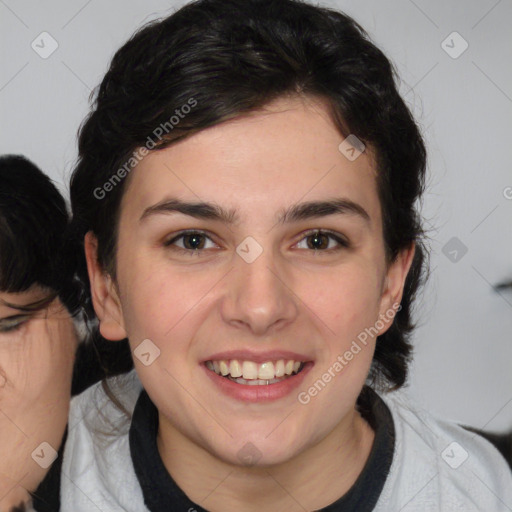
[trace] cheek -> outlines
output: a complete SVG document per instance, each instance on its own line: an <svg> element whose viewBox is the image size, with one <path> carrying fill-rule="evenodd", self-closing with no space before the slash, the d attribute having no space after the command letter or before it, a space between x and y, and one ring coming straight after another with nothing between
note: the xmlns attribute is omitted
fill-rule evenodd
<svg viewBox="0 0 512 512"><path fill-rule="evenodd" d="M70 390L76 340L70 319L64 320L36 320L30 322L29 327L20 333L20 338L16 340L17 350L11 350L8 365L3 367L7 381L2 391L2 405L10 407L25 418L28 417L49 419L53 417L61 417L63 410L65 415L70 396Z"/></svg>
<svg viewBox="0 0 512 512"><path fill-rule="evenodd" d="M129 283L131 291L122 301L122 312L128 337L131 344L146 338L158 340L163 340L167 334L193 306L198 300L197 295L190 287L182 286L180 278L176 279L155 272L144 277L141 273Z"/></svg>
<svg viewBox="0 0 512 512"><path fill-rule="evenodd" d="M371 330L378 318L380 292L375 280L366 278L364 273L358 273L354 271L329 281L328 286L319 297L314 299L311 309L324 315L322 319L329 327L329 331L325 330L324 345L315 369L314 377L306 388L299 390L298 401L312 416L323 417L324 429L333 428L353 406L361 389L366 381L373 357L376 339ZM321 436L323 431L314 423L310 423L311 439ZM327 415L323 414L326 410L331 412Z"/></svg>
<svg viewBox="0 0 512 512"><path fill-rule="evenodd" d="M323 276L316 276L314 282L303 281L305 296L309 296L307 304L330 328L334 335L342 339L356 335L361 330L373 323L377 320L380 303L380 283L378 276L374 275L362 266L358 265L353 265L343 268L338 268L336 272L330 271Z"/></svg>
<svg viewBox="0 0 512 512"><path fill-rule="evenodd" d="M204 307L208 307L208 300L201 301L216 281L211 275L201 276L181 275L168 269L157 269L153 268L153 273L144 274L136 274L129 284L131 293L125 295L122 301L122 309L126 332L133 355L133 361L139 377L148 391L153 393L152 397L157 397L161 386L171 390L176 384L170 374L180 382L192 379L191 370L195 355L190 348L196 331L200 326L205 315Z"/></svg>
<svg viewBox="0 0 512 512"><path fill-rule="evenodd" d="M118 275L121 294L122 313L126 331L132 347L147 338L152 339L158 344L170 339L176 340L175 333L202 309L202 301L218 280L217 274L212 273L188 271L181 271L165 261L161 262L149 261L149 258L140 257L127 262L119 270Z"/></svg>
<svg viewBox="0 0 512 512"><path fill-rule="evenodd" d="M34 489L46 472L34 464L31 454L35 448L43 442L49 443L55 450L59 448L66 425L69 408L70 392L75 342L74 331L69 319L56 322L43 320L32 321L17 340L18 350L10 352L10 359L4 369L7 380L6 384L0 391L0 407L4 413L0 418L0 450L3 460L0 464L0 469L29 489Z"/></svg>
<svg viewBox="0 0 512 512"><path fill-rule="evenodd" d="M324 349L321 353L315 373L314 387L301 390L304 394L301 403L314 403L313 407L319 410L333 408L333 416L329 421L331 425L340 419L342 414L352 407L367 377L373 357L376 339L371 330L378 318L380 301L380 277L363 264L352 264L329 273L321 282L322 290L312 295L308 305L329 329L323 328L324 336Z"/></svg>

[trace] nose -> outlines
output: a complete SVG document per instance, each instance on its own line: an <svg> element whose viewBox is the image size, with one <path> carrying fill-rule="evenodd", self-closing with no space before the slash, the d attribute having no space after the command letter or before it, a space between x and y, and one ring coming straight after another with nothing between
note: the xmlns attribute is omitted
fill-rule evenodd
<svg viewBox="0 0 512 512"><path fill-rule="evenodd" d="M293 284L290 277L284 269L276 266L271 251L264 251L253 263L248 263L241 258L236 257L235 268L228 274L227 292L222 303L221 313L224 321L240 329L247 329L252 335L261 336L269 334L293 322L297 315L298 311L297 303L298 299L293 292Z"/></svg>

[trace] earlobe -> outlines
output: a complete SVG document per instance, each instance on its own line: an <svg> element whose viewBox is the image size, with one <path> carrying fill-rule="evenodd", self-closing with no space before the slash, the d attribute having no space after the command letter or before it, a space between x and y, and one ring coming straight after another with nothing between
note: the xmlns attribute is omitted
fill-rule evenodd
<svg viewBox="0 0 512 512"><path fill-rule="evenodd" d="M385 326L378 335L381 335L391 326L394 316L398 310L403 294L406 279L413 261L415 252L415 245L413 242L409 247L400 251L395 260L390 265L386 275L381 298L380 319L386 318Z"/></svg>
<svg viewBox="0 0 512 512"><path fill-rule="evenodd" d="M84 237L84 247L90 283L92 300L94 309L99 320L99 327L101 335L105 338L114 341L125 339L128 335L125 331L121 305L115 285L111 276L105 272L98 262L97 255L97 239L90 230Z"/></svg>

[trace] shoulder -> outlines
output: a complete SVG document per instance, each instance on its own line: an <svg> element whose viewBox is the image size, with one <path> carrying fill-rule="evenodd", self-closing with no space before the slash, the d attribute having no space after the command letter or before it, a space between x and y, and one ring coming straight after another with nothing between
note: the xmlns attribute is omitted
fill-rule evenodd
<svg viewBox="0 0 512 512"><path fill-rule="evenodd" d="M70 410L68 428L68 437L64 451L62 474L66 476L61 482L61 502L63 511L84 512L90 510L91 502L103 512L113 512L118 510L135 511L145 510L140 491L131 460L128 437L130 426L130 418L142 388L134 370L129 373L108 380L108 392L101 383L97 383L72 399ZM109 395L113 395L125 410L126 414L116 406Z"/></svg>
<svg viewBox="0 0 512 512"><path fill-rule="evenodd" d="M108 413L108 419L113 420L117 417L123 415L121 410L116 407L111 398L113 395L131 415L142 386L134 369L128 373L107 379L106 386L101 382L96 383L78 395L72 398L70 408L70 415L69 428L73 429L73 420L77 420L81 421L86 418L93 421L85 422L90 426L100 427L101 419L95 416L90 416L91 411L106 410L103 412Z"/></svg>
<svg viewBox="0 0 512 512"><path fill-rule="evenodd" d="M390 473L382 494L380 503L388 502L409 511L452 510L478 511L482 510L505 511L512 509L512 473L504 458L492 444L480 436L466 430L455 423L441 419L428 412L413 402L406 390L380 395L391 411L396 433L395 451Z"/></svg>

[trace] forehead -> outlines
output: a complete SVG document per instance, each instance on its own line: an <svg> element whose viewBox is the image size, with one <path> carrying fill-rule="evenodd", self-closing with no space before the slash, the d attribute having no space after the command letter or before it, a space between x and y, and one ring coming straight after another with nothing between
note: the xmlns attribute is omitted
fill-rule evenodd
<svg viewBox="0 0 512 512"><path fill-rule="evenodd" d="M165 199L166 195L194 201L212 201L240 212L240 218L258 212L260 217L279 211L293 203L339 197L364 205L371 217L379 217L380 209L376 186L374 161L369 148L354 160L349 160L339 147L345 138L332 123L326 103L310 98L282 98L270 104L265 108L206 129L165 149L149 153L132 172L122 203L122 215L140 216L147 207Z"/></svg>

